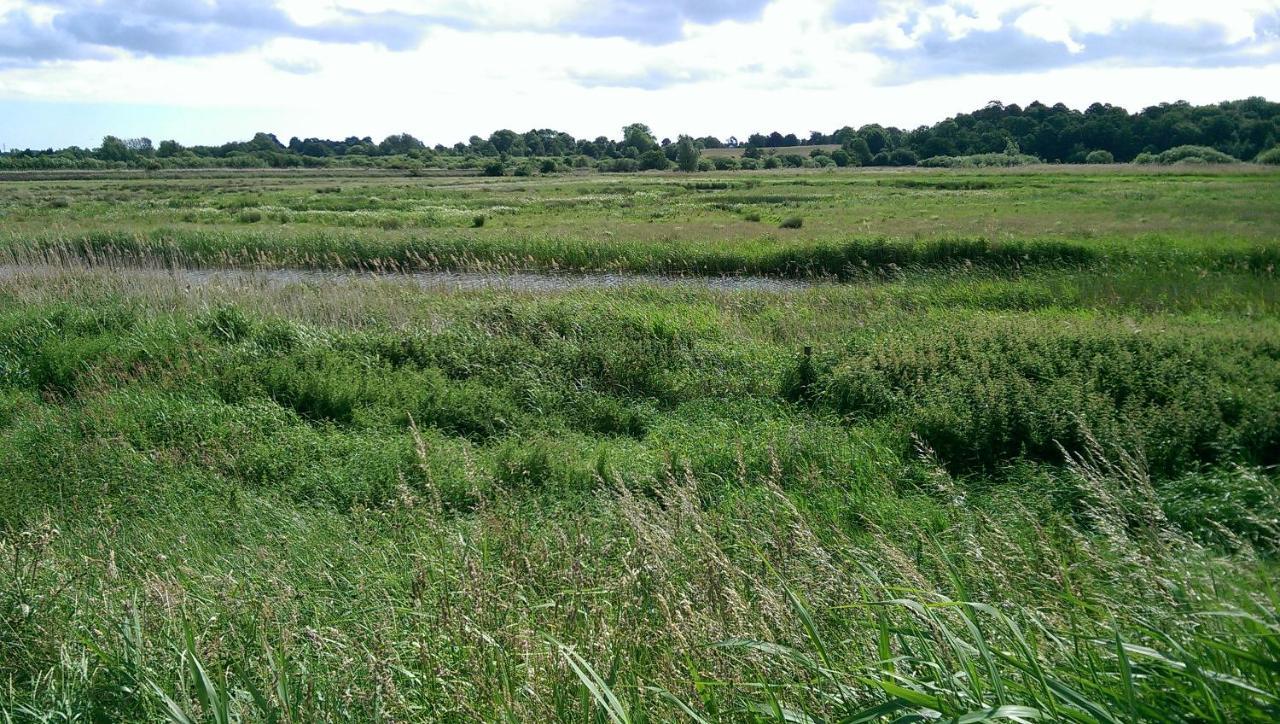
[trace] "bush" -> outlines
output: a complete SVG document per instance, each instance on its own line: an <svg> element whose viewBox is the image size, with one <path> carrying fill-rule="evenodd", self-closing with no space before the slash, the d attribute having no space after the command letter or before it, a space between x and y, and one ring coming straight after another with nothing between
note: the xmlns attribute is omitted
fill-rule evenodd
<svg viewBox="0 0 1280 724"><path fill-rule="evenodd" d="M1280 145L1279 145L1259 154L1255 159L1255 163L1269 165L1280 165Z"/></svg>
<svg viewBox="0 0 1280 724"><path fill-rule="evenodd" d="M1161 164L1189 163L1194 164L1226 164L1237 163L1238 159L1210 147L1189 145L1184 145L1169 149L1157 155L1157 162Z"/></svg>
<svg viewBox="0 0 1280 724"><path fill-rule="evenodd" d="M918 165L924 167L946 168L1011 167L1043 163L1041 159L1033 155L1023 154L987 153L964 156L934 156L921 160Z"/></svg>
<svg viewBox="0 0 1280 724"><path fill-rule="evenodd" d="M484 165L482 169L482 173L484 176L495 177L500 177L505 175L506 171L505 166L501 160L494 160Z"/></svg>
<svg viewBox="0 0 1280 724"><path fill-rule="evenodd" d="M640 166L638 160L627 158L620 158L618 159L605 159L599 162L599 170L603 172L618 173L628 173L640 171Z"/></svg>
<svg viewBox="0 0 1280 724"><path fill-rule="evenodd" d="M738 159L728 156L718 156L711 159L715 170L721 171L738 169L740 166Z"/></svg>
<svg viewBox="0 0 1280 724"><path fill-rule="evenodd" d="M1085 163L1090 164L1109 164L1114 163L1114 158L1112 153L1106 150L1098 149L1088 153L1085 158Z"/></svg>
<svg viewBox="0 0 1280 724"><path fill-rule="evenodd" d="M781 222L780 228L785 229L800 229L803 225L803 219L800 217L790 217Z"/></svg>
<svg viewBox="0 0 1280 724"><path fill-rule="evenodd" d="M667 170L672 164L661 149L653 149L642 154L639 160L639 168L642 170Z"/></svg>
<svg viewBox="0 0 1280 724"><path fill-rule="evenodd" d="M837 167L846 167L850 165L853 160L852 156L844 149L840 148L831 153L831 158Z"/></svg>
<svg viewBox="0 0 1280 724"><path fill-rule="evenodd" d="M1147 165L1155 164L1159 162L1157 157L1155 154L1148 152L1141 152L1133 159L1132 164Z"/></svg>
<svg viewBox="0 0 1280 724"><path fill-rule="evenodd" d="M769 156L764 161L763 168L771 170L781 167L782 163L777 156Z"/></svg>
<svg viewBox="0 0 1280 724"><path fill-rule="evenodd" d="M762 217L759 212L753 212L755 211L744 214L744 220L751 222L760 222Z"/></svg>
<svg viewBox="0 0 1280 724"><path fill-rule="evenodd" d="M891 162L890 160L890 156L886 151L881 151L873 156L868 165L873 166L889 166Z"/></svg>
<svg viewBox="0 0 1280 724"><path fill-rule="evenodd" d="M869 350L855 349L818 382L818 397L841 413L870 420L888 416L905 424L955 470L994 469L1020 457L1052 462L1062 461L1059 445L1077 453L1086 448L1089 433L1106 445L1136 446L1156 474L1169 474L1205 463L1240 457L1261 464L1275 463L1280 445L1280 359L1270 356L1271 341L1219 333L1172 330L1136 334L1117 324L1101 324L1095 329L1047 329L1032 319L975 326L952 324L910 330Z"/></svg>
<svg viewBox="0 0 1280 724"><path fill-rule="evenodd" d="M708 172L716 169L716 166L713 161L707 158L701 158L697 163L697 170L700 172Z"/></svg>
<svg viewBox="0 0 1280 724"><path fill-rule="evenodd" d="M514 172L514 175L518 177L528 177L535 174L536 170L532 162L528 162L517 167Z"/></svg>
<svg viewBox="0 0 1280 724"><path fill-rule="evenodd" d="M241 223L256 223L262 221L263 215L261 211L257 209L243 209L238 216L238 221Z"/></svg>
<svg viewBox="0 0 1280 724"><path fill-rule="evenodd" d="M909 149L900 148L895 150L891 153L889 158L890 162L893 166L915 166L918 161L916 154Z"/></svg>
<svg viewBox="0 0 1280 724"><path fill-rule="evenodd" d="M557 172L559 169L557 162L553 159L544 159L539 166L539 171L544 174L549 174Z"/></svg>
<svg viewBox="0 0 1280 724"><path fill-rule="evenodd" d="M472 224L473 228L480 228L484 226L486 222L486 218L484 214L473 216Z"/></svg>
<svg viewBox="0 0 1280 724"><path fill-rule="evenodd" d="M758 159L748 157L744 157L738 161L739 168L743 170L758 170L760 166Z"/></svg>

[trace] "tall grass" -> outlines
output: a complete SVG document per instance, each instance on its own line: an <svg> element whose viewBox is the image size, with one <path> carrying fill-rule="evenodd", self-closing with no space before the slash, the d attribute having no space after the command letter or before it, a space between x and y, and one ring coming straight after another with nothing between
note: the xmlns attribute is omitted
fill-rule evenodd
<svg viewBox="0 0 1280 724"><path fill-rule="evenodd" d="M348 177L337 192L192 185L46 189L70 206L15 206L16 190L3 189L11 264L0 268L0 712L6 721L1274 721L1279 715L1280 603L1274 584L1280 542L1278 289L1245 208L1222 246L1197 232L1120 245L1122 209L1153 206L1151 199L1114 198L1117 175L985 174L992 188L887 186L849 175L668 192L664 180L566 181L564 189L495 181L490 189L396 188ZM476 263L477 267L732 269L802 276L845 276L874 284L784 284L737 291L701 284L538 290L425 288L390 275L209 274L189 266L297 266L394 271ZM252 194L335 211L404 205L414 194L493 194L525 211L488 212L484 228L343 232L273 222L190 226L178 233L133 226L144 197L229 214L264 206ZM861 197L879 213L885 193L909 210L928 212L941 193L957 214L988 194L1032 198L1087 224L1096 201L1110 242L1050 233L1025 242L891 234L882 242L830 236ZM728 224L747 202L771 227L785 215L804 214L790 240L727 235L707 244L674 229L722 213ZM1269 177L1207 176L1201 199L1225 219L1231 196ZM1188 180L1175 174L1139 177L1124 193L1181 196ZM617 237L553 231L554 220L614 220ZM507 234L530 206L545 210L527 234ZM662 208L647 237L627 220ZM30 224L60 219L67 227L36 236Z"/></svg>

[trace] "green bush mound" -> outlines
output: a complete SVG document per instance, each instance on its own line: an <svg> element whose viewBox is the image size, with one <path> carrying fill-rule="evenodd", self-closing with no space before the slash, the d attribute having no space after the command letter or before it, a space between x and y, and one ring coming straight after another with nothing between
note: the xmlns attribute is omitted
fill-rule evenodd
<svg viewBox="0 0 1280 724"><path fill-rule="evenodd" d="M1255 159L1255 163L1267 165L1280 165L1280 146L1276 146L1259 154Z"/></svg>
<svg viewBox="0 0 1280 724"><path fill-rule="evenodd" d="M1154 156L1154 162L1160 164L1230 164L1239 163L1239 159L1210 147L1191 145L1184 145L1175 147L1159 153Z"/></svg>
<svg viewBox="0 0 1280 724"><path fill-rule="evenodd" d="M977 325L922 326L860 342L812 382L815 401L857 420L892 419L928 444L952 470L996 469L1019 457L1062 462L1060 445L1070 452L1084 450L1089 435L1114 446L1136 444L1154 473L1167 474L1217 460L1242 459L1268 465L1280 461L1280 343L1266 335L1239 334L1191 328L1129 329L1119 323L1093 324L1086 328L1066 317L1060 321L995 319Z"/></svg>
<svg viewBox="0 0 1280 724"><path fill-rule="evenodd" d="M918 162L918 166L936 168L962 168L1013 167L1040 164L1044 161L1033 155L1017 153L987 153L981 154L958 156L935 156L926 158Z"/></svg>

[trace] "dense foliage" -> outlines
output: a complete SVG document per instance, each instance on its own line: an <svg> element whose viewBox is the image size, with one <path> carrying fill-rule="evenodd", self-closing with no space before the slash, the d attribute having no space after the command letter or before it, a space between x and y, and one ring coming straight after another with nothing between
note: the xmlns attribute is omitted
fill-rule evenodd
<svg viewBox="0 0 1280 724"><path fill-rule="evenodd" d="M258 133L250 141L187 148L169 139L156 146L148 138L124 139L108 135L98 149L16 150L0 155L0 169L185 168L218 167L242 168L343 166L412 169L428 167L490 169L499 160L504 173L529 168L510 159L535 158L559 159L550 171L592 167L607 171L662 170L675 165L685 171L699 170L693 151L741 147L746 157L757 158L801 146L816 148L794 156L798 162L776 165L905 166L930 158L934 165L975 165L944 161L953 158L988 158L997 155L1066 163L1129 162L1143 154L1159 154L1179 146L1202 146L1217 152L1220 160L1251 160L1280 141L1280 104L1255 97L1199 107L1183 102L1159 104L1136 113L1098 102L1083 111L1036 102L1024 107L994 102L981 109L913 130L871 124L856 128L846 126L829 134L814 131L805 138L778 132L752 134L745 139L688 138L692 151L668 139L658 140L647 125L636 123L622 129L622 139L580 139L553 129L534 129L521 134L507 128L451 145L430 147L408 133L392 135L378 143L368 136L336 140L291 138L286 145L270 133Z"/></svg>

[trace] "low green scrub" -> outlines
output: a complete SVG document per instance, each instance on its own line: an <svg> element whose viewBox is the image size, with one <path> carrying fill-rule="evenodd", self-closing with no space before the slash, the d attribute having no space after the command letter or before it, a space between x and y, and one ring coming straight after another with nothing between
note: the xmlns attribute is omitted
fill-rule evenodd
<svg viewBox="0 0 1280 724"><path fill-rule="evenodd" d="M933 168L979 168L988 167L993 168L1012 167L1041 164L1042 160L1036 156L1025 154L989 153L963 156L936 156L925 158L919 162L918 166Z"/></svg>
<svg viewBox="0 0 1280 724"><path fill-rule="evenodd" d="M994 470L1019 457L1061 462L1064 452L1080 452L1091 434L1108 444L1135 444L1154 472L1161 475L1217 460L1246 460L1263 466L1280 462L1280 347L1274 334L1244 334L1179 326L1141 328L1069 317L1022 320L993 318L899 329L895 335L859 339L829 361L829 369L805 384L806 395L842 414L866 421L886 417L902 420L903 429L920 438L953 470Z"/></svg>

